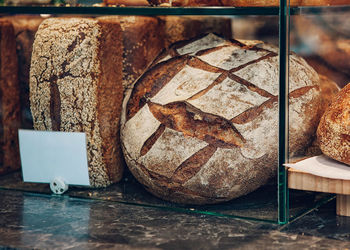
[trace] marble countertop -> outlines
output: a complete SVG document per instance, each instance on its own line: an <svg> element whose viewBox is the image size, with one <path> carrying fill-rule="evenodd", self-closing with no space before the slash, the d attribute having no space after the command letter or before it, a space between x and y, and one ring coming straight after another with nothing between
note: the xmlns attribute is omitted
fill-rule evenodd
<svg viewBox="0 0 350 250"><path fill-rule="evenodd" d="M162 209L131 205L102 200L77 198L25 192L0 189L0 248L41 249L84 249L89 248L98 249L259 249L345 249L350 247L350 218L335 215L335 204L334 200L326 204L291 223L283 226L271 223L253 221L190 213L183 213Z"/></svg>

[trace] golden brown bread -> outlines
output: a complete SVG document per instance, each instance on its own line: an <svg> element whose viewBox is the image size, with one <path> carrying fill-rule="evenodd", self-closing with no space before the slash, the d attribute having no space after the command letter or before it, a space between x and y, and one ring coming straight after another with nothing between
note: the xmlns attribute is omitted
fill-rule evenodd
<svg viewBox="0 0 350 250"><path fill-rule="evenodd" d="M317 131L317 135L319 142L320 147L323 153L328 156L334 159L339 161L350 165L350 84L347 84L335 97L330 105L322 117L319 125Z"/></svg>
<svg viewBox="0 0 350 250"><path fill-rule="evenodd" d="M327 77L323 75L319 75L320 79L320 85L322 96L323 114L325 111L331 103L336 94L338 93L340 89L336 83Z"/></svg>
<svg viewBox="0 0 350 250"><path fill-rule="evenodd" d="M322 111L322 115L323 114L331 103L333 99L339 91L340 89L337 84L324 75L319 75L320 79L320 87L322 100L321 98ZM312 137L314 138L312 142L308 147L305 152L305 157L310 157L322 154L322 152L320 149L316 134Z"/></svg>
<svg viewBox="0 0 350 250"><path fill-rule="evenodd" d="M0 20L0 174L4 174L16 170L20 169L20 163L18 143L18 129L20 126L20 98L18 78L18 66L16 52L16 43L13 25L8 20Z"/></svg>
<svg viewBox="0 0 350 250"><path fill-rule="evenodd" d="M136 81L133 89L128 91L124 100L121 124L121 135L123 151L128 167L136 178L151 192L161 198L175 202L200 204L221 202L235 198L248 193L263 185L276 174L278 150L278 48L256 41L248 41L226 40L212 34L186 41L176 43L168 50L160 55L155 64ZM290 142L291 156L302 154L313 138L322 113L321 94L318 74L301 58L292 53L290 65L290 128L291 138Z"/></svg>

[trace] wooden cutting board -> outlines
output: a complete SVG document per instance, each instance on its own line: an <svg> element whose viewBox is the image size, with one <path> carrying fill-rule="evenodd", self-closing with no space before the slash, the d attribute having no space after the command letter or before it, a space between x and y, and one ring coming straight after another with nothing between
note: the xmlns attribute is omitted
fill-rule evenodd
<svg viewBox="0 0 350 250"><path fill-rule="evenodd" d="M350 216L350 180L344 180L327 178L318 176L291 168L288 168L288 187L292 189L296 189L300 190L321 192L332 193L337 194L336 203L336 211L337 215L346 216Z"/></svg>

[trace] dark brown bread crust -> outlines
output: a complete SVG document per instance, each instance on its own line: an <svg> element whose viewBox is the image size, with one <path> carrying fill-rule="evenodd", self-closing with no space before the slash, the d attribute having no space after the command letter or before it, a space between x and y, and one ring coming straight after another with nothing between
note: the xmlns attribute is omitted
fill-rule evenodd
<svg viewBox="0 0 350 250"><path fill-rule="evenodd" d="M323 112L324 113L328 107L332 102L333 98L335 98L335 96L339 91L340 89L336 83L331 80L327 77L323 75L319 75L320 77L320 86L322 94L322 98Z"/></svg>
<svg viewBox="0 0 350 250"><path fill-rule="evenodd" d="M149 66L164 47L164 33L161 32L163 25L158 18L150 17L142 17L136 16L134 17L120 17L120 21L122 29L123 39L123 46L124 50L123 55L123 75L124 87L130 87L133 83L145 70Z"/></svg>
<svg viewBox="0 0 350 250"><path fill-rule="evenodd" d="M207 142L207 143L216 147L231 148L239 146L242 146L245 141L241 134L237 130L229 121L219 116L203 112L200 110L187 103L181 102L173 102L166 105L160 105L155 103L149 102L149 108L155 118L168 128L181 132L186 136L194 137Z"/></svg>
<svg viewBox="0 0 350 250"><path fill-rule="evenodd" d="M18 75L19 81L20 91L21 121L21 128L28 129L33 129L33 123L32 116L30 111L29 96L29 76L31 57L32 51L32 47L34 40L35 34L40 24L44 19L38 15L17 15L5 17L5 19L10 21L13 25L16 38L16 46L18 61Z"/></svg>
<svg viewBox="0 0 350 250"><path fill-rule="evenodd" d="M100 135L102 139L102 150L103 159L106 164L107 173L109 177L109 181L113 183L119 181L122 177L123 172L122 157L119 132L120 128L120 118L122 103L124 89L122 83L123 79L121 74L123 65L121 59L120 61L123 46L122 41L122 28L114 22L109 22L105 20L100 20L99 24L101 28L100 45L98 55L101 61L101 65L100 84L97 90L97 119L99 120L100 130Z"/></svg>
<svg viewBox="0 0 350 250"><path fill-rule="evenodd" d="M132 97L128 103L127 112L127 121L132 117L145 105L149 98L151 98L156 95L163 86L171 79L175 76L177 72L184 68L189 59L188 57L180 57L172 60L167 63L160 63L154 67L155 70L145 72L145 74L141 76L140 80L134 85ZM167 69L172 69L170 71Z"/></svg>
<svg viewBox="0 0 350 250"><path fill-rule="evenodd" d="M317 136L319 141L319 145L323 153L328 156L334 159L347 164L350 165L350 84L347 84L335 97L330 105L322 117L317 131Z"/></svg>
<svg viewBox="0 0 350 250"><path fill-rule="evenodd" d="M163 25L158 18L153 17L135 16L103 16L96 19L99 20L109 22L114 22L120 24L122 32L122 40L123 55L122 59L123 67L123 84L124 88L129 88L134 82L154 60L164 47L164 37L163 32L161 32Z"/></svg>
<svg viewBox="0 0 350 250"><path fill-rule="evenodd" d="M186 16L165 16L160 18L164 24L163 26L165 39L165 46L168 47L172 44L176 42L191 39L207 33L215 33L228 39L232 37L231 24L231 18L215 17Z"/></svg>
<svg viewBox="0 0 350 250"><path fill-rule="evenodd" d="M13 27L11 23L5 20L0 20L0 122L0 174L2 174L19 169L20 167L18 140L18 129L20 125L20 103L18 77L18 66L16 52L16 45Z"/></svg>
<svg viewBox="0 0 350 250"><path fill-rule="evenodd" d="M101 37L108 37L108 41L101 41L101 46L100 51L102 60L101 65L102 69L110 73L102 74L109 77L102 82L109 83L99 88L100 99L98 98L99 114L105 114L99 116L100 122L100 132L103 139L103 156L106 163L111 166L119 166L116 168L107 169L112 182L120 181L122 174L122 159L123 157L120 145L120 135L119 131L120 123L120 117L124 90L132 85L135 81L160 52L164 46L164 39L162 35L157 32L162 28L158 18L134 16L130 17L106 16L106 17L97 18L102 26L104 34ZM110 29L110 25L114 26L118 23L119 31ZM105 98L108 96L113 96L113 99ZM114 83L123 83L121 85Z"/></svg>
<svg viewBox="0 0 350 250"><path fill-rule="evenodd" d="M336 83L332 81L327 77L323 75L319 75L320 79L320 88L322 97L320 105L322 107L320 111L323 114L331 103L336 94L338 93L340 89ZM313 138L312 142L309 146L304 153L305 157L310 157L322 154L322 151L320 150L319 143L317 139L317 135L316 134L311 137Z"/></svg>

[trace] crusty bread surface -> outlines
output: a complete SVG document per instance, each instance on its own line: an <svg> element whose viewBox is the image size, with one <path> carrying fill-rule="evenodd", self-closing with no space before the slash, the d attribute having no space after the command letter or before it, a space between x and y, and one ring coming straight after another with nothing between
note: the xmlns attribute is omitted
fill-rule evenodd
<svg viewBox="0 0 350 250"><path fill-rule="evenodd" d="M121 179L123 166L123 162L119 139L119 122L123 97L123 93L154 59L163 48L164 39L161 35L157 35L157 30L161 29L162 25L158 18L150 17L133 17L105 16L96 18L52 18L43 22L38 32L34 43L30 84L30 94L31 108L34 119L34 128L40 130L79 131L87 133L87 143L90 179L93 187L106 186Z"/></svg>
<svg viewBox="0 0 350 250"><path fill-rule="evenodd" d="M32 46L34 41L35 34L40 24L44 19L38 15L15 15L4 17L8 20L13 24L16 38L16 49L18 61L18 74L20 94L21 122L21 128L28 129L33 129L33 123L32 116L30 111L29 96L29 75L31 59L32 50Z"/></svg>
<svg viewBox="0 0 350 250"><path fill-rule="evenodd" d="M317 131L317 137L319 142L320 148L324 154L334 159L347 164L350 165L350 84L347 84L333 99L331 104L326 111L322 117L319 125Z"/></svg>
<svg viewBox="0 0 350 250"><path fill-rule="evenodd" d="M16 170L20 169L20 164L18 140L18 129L20 126L20 98L18 78L18 66L16 52L16 43L13 25L8 21L0 18L0 96L0 170L0 174L4 174Z"/></svg>
<svg viewBox="0 0 350 250"><path fill-rule="evenodd" d="M258 41L227 40L212 34L204 36L187 41L176 43L158 58L151 68L136 81L133 89L128 91L124 100L121 127L122 146L127 165L136 178L151 192L161 198L181 203L201 204L222 202L249 193L264 184L276 174L278 154L278 48ZM322 101L318 74L301 58L292 53L290 64L291 71L290 80L290 146L291 156L303 154L307 146L312 142L322 111Z"/></svg>
<svg viewBox="0 0 350 250"><path fill-rule="evenodd" d="M123 97L122 74L122 38L120 25L113 22L103 21L87 18L52 18L44 21L40 26L34 42L30 76L30 100L34 123L34 128L38 130L45 130L75 132L85 132L87 137L87 147L90 181L91 185L97 187L106 186L119 180L122 175L122 166L120 158L121 153L118 142L119 138L119 122L121 101Z"/></svg>

